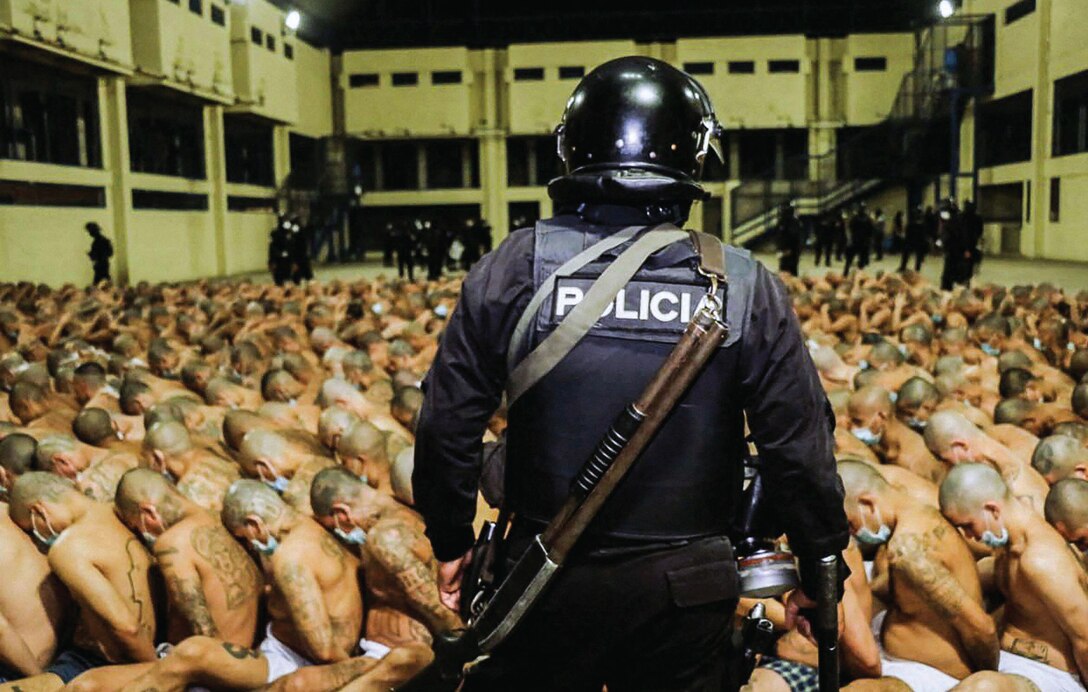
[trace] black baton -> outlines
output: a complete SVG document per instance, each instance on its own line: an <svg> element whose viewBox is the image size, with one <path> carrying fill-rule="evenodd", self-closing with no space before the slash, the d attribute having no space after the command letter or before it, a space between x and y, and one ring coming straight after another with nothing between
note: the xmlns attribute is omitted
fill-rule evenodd
<svg viewBox="0 0 1088 692"><path fill-rule="evenodd" d="M839 586L838 571L838 555L832 555L820 559L818 572L819 590L817 600L816 625L816 635L818 647L818 676L820 692L833 692L839 690L838 615L838 590Z"/></svg>

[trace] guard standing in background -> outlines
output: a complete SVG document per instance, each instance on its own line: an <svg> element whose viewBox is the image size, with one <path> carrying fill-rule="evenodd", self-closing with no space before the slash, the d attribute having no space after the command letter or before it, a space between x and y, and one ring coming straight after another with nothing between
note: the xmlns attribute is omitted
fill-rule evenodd
<svg viewBox="0 0 1088 692"><path fill-rule="evenodd" d="M268 268L276 285L282 285L291 279L292 271L290 224L286 217L281 215L278 219L276 226L271 230L268 255Z"/></svg>
<svg viewBox="0 0 1088 692"><path fill-rule="evenodd" d="M100 226L95 222L88 222L85 227L88 233L92 238L92 244L88 254L92 262L94 274L92 284L96 285L103 281L110 281L110 259L113 255L113 247L111 241L102 234Z"/></svg>
<svg viewBox="0 0 1088 692"><path fill-rule="evenodd" d="M969 242L960 212L954 200L948 200L940 213L940 234L944 257L944 261L941 278L941 290L951 290L957 283L969 284L971 274L972 258Z"/></svg>
<svg viewBox="0 0 1088 692"><path fill-rule="evenodd" d="M873 224L864 203L860 203L849 221L849 237L846 250L846 260L843 272L844 276L850 273L852 262L857 258L857 268L863 270L869 263L873 232Z"/></svg>
<svg viewBox="0 0 1088 692"><path fill-rule="evenodd" d="M899 269L900 273L906 270L910 255L914 255L914 272L920 272L925 257L929 250L929 240L926 228L922 209L920 205L911 210L906 227Z"/></svg>
<svg viewBox="0 0 1088 692"><path fill-rule="evenodd" d="M403 279L407 277L409 281L414 282L414 263L413 254L415 245L411 223L397 222L392 229L394 239L393 246L396 257L399 278Z"/></svg>
<svg viewBox="0 0 1088 692"><path fill-rule="evenodd" d="M799 262L803 244L804 235L801 223L797 217L792 202L783 206L778 228L779 271L788 273L794 276L799 275Z"/></svg>
<svg viewBox="0 0 1088 692"><path fill-rule="evenodd" d="M515 516L507 542L508 563L519 556L563 504L573 479L613 421L663 363L706 290L692 236L654 246L664 224L684 224L693 203L709 196L697 182L720 129L705 91L692 77L659 60L630 56L605 63L586 75L575 89L556 134L567 174L548 184L557 216L514 232L470 271L424 386L425 398L418 422L413 490L439 565L439 588L444 604L456 610L474 539L472 527L481 472L482 435L518 364L561 324L606 269L633 246L657 247L588 333L547 373L509 402L504 507ZM728 644L738 592L738 575L728 531L739 502L746 449L744 412L759 450L767 495L800 562L802 587L789 598L788 613L816 605L818 560L841 553L849 538L833 453L833 417L782 283L744 250L726 247L725 319L732 331L589 528L539 602L507 640L470 671L464 690L562 690L723 689L728 667ZM548 277L566 263L550 298L526 307Z"/></svg>
<svg viewBox="0 0 1088 692"><path fill-rule="evenodd" d="M292 273L292 279L296 284L314 279L314 275L312 267L310 252L312 237L312 228L308 225L302 226L299 219L296 217L290 221L290 238Z"/></svg>

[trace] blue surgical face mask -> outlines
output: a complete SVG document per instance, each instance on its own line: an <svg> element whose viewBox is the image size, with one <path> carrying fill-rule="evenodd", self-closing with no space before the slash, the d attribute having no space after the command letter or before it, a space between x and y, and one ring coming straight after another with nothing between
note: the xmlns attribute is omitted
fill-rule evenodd
<svg viewBox="0 0 1088 692"><path fill-rule="evenodd" d="M867 545L880 545L885 543L889 540L891 533L890 527L883 522L878 508L876 511L876 518L879 525L878 529L874 532L863 524L854 537L861 543Z"/></svg>
<svg viewBox="0 0 1088 692"><path fill-rule="evenodd" d="M989 356L995 357L999 356L1001 352L999 348L995 347L988 343L982 343L980 346L982 351Z"/></svg>
<svg viewBox="0 0 1088 692"><path fill-rule="evenodd" d="M897 402L898 396L898 392L894 391L890 391L888 395L890 400L893 404Z"/></svg>
<svg viewBox="0 0 1088 692"><path fill-rule="evenodd" d="M269 534L267 544L255 539L251 539L250 543L260 554L266 557L271 557L278 547L279 543L275 537Z"/></svg>
<svg viewBox="0 0 1088 692"><path fill-rule="evenodd" d="M383 304L379 303L375 303L372 307L372 312L376 315L381 315L384 310Z"/></svg>
<svg viewBox="0 0 1088 692"><path fill-rule="evenodd" d="M443 318L447 317L448 313L448 308L445 304L441 304L436 306L434 310L434 314L439 317Z"/></svg>
<svg viewBox="0 0 1088 692"><path fill-rule="evenodd" d="M1038 337L1034 337L1032 341L1034 348L1041 351L1045 349L1041 341Z"/></svg>
<svg viewBox="0 0 1088 692"><path fill-rule="evenodd" d="M865 359L861 359L858 363L859 368L863 370L867 370L871 367L870 366L869 362Z"/></svg>
<svg viewBox="0 0 1088 692"><path fill-rule="evenodd" d="M867 427L856 427L851 429L851 433L858 439L865 444L869 446L873 446L879 443L882 438L882 434L877 434Z"/></svg>
<svg viewBox="0 0 1088 692"><path fill-rule="evenodd" d="M935 324L939 324L943 323L944 317L943 319L943 315L938 314L934 314L931 318L934 323Z"/></svg>
<svg viewBox="0 0 1088 692"><path fill-rule="evenodd" d="M356 527L346 532L337 526L334 530L334 534L343 542L350 545L363 545L366 540L366 534L361 528Z"/></svg>
<svg viewBox="0 0 1088 692"><path fill-rule="evenodd" d="M913 430L921 434L926 428L928 421L920 419L916 417L910 417L906 420L906 424Z"/></svg>
<svg viewBox="0 0 1088 692"><path fill-rule="evenodd" d="M908 346L905 344L900 344L896 347L904 357L910 357L910 352Z"/></svg>
<svg viewBox="0 0 1088 692"><path fill-rule="evenodd" d="M38 515L31 513L31 519L32 533L35 539L47 550L60 538L61 534L54 531L47 517L44 522L52 535L48 537L42 535L38 530L35 519Z"/></svg>
<svg viewBox="0 0 1088 692"><path fill-rule="evenodd" d="M278 493L281 494L287 489L290 481L285 476L278 475L272 480L262 478L263 482Z"/></svg>
<svg viewBox="0 0 1088 692"><path fill-rule="evenodd" d="M1006 527L1002 527L1000 535L995 535L990 528L987 528L980 537L981 542L988 547L992 549L996 549L1001 548L1007 545L1009 541L1009 535ZM989 519L987 523L989 526Z"/></svg>
<svg viewBox="0 0 1088 692"><path fill-rule="evenodd" d="M149 548L153 548L156 541L157 537L146 530L146 523L141 516L141 538Z"/></svg>

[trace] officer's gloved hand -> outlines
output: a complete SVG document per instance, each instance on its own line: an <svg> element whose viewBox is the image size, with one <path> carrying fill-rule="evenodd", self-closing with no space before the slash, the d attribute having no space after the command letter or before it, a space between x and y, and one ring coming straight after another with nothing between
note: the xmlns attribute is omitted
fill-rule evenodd
<svg viewBox="0 0 1088 692"><path fill-rule="evenodd" d="M815 609L818 605L817 601L808 597L802 589L798 588L791 592L786 604L785 623L787 630L795 628L814 645L818 645L813 629L813 622L815 618ZM844 632L845 618L843 605L840 599L838 605L838 637L841 638Z"/></svg>

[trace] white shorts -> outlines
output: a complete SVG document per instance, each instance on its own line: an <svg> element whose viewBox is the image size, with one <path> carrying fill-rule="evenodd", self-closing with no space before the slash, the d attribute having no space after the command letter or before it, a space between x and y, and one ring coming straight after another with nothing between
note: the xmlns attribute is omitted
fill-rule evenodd
<svg viewBox="0 0 1088 692"><path fill-rule="evenodd" d="M315 664L278 640L272 633L271 624L266 627L266 637L259 646L259 650L265 657L268 663L269 672L267 682L271 682L294 672L301 668L311 666ZM383 644L365 639L360 640L358 647L362 656L379 660L389 653L390 648Z"/></svg>
<svg viewBox="0 0 1088 692"><path fill-rule="evenodd" d="M1085 688L1079 678L1070 673L1031 659L1005 651L1000 651L998 672L1019 675L1028 679L1045 692L1083 692Z"/></svg>
<svg viewBox="0 0 1088 692"><path fill-rule="evenodd" d="M271 622L266 628L266 636L258 648L267 660L268 666L268 677L267 682L271 682L279 678L292 673L301 668L313 665L313 663L280 641L273 635Z"/></svg>
<svg viewBox="0 0 1088 692"><path fill-rule="evenodd" d="M917 692L945 692L957 686L961 681L929 665L916 661L906 660L891 656L884 650L881 638L881 630L887 611L885 610L877 614L873 619L871 625L874 636L879 649L882 666L882 676L896 678L903 681L913 690Z"/></svg>

